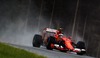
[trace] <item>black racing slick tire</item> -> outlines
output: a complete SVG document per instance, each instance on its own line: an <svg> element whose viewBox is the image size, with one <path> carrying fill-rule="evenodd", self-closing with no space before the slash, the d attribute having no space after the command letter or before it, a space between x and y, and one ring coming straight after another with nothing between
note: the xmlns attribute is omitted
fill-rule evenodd
<svg viewBox="0 0 100 58"><path fill-rule="evenodd" d="M32 43L33 47L40 47L41 46L43 42L42 37L41 35L35 34L33 38L33 39Z"/></svg>
<svg viewBox="0 0 100 58"><path fill-rule="evenodd" d="M85 49L85 43L83 41L79 41L79 43L78 41L76 47L81 49Z"/></svg>
<svg viewBox="0 0 100 58"><path fill-rule="evenodd" d="M83 49L85 49L85 43L83 41L79 41L76 46L76 48ZM86 51L82 51L77 53L78 55L82 55L86 54Z"/></svg>
<svg viewBox="0 0 100 58"><path fill-rule="evenodd" d="M51 46L52 43L53 45L55 38L51 36L49 38L48 36L46 47L48 50L53 50L53 48Z"/></svg>

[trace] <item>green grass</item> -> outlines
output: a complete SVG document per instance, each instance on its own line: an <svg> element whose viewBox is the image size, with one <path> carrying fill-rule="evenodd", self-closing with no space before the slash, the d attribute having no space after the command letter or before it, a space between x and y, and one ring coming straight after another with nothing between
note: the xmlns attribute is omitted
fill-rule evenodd
<svg viewBox="0 0 100 58"><path fill-rule="evenodd" d="M0 58L46 58L46 57L39 55L38 55L34 53L29 52L22 49L15 48L15 47L10 46L6 45L8 44L0 43Z"/></svg>

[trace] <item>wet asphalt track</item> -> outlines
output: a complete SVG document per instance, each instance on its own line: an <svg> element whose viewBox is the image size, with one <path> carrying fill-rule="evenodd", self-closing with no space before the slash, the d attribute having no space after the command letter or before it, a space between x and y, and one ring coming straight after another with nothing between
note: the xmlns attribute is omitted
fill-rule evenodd
<svg viewBox="0 0 100 58"><path fill-rule="evenodd" d="M40 55L46 56L48 58L95 58L93 57L88 56L82 55L84 56L77 55L70 53L64 53L57 50L52 50L54 51L48 50L44 47L38 48L34 47L22 46L13 44L9 44L12 46L26 50L31 52L36 53Z"/></svg>

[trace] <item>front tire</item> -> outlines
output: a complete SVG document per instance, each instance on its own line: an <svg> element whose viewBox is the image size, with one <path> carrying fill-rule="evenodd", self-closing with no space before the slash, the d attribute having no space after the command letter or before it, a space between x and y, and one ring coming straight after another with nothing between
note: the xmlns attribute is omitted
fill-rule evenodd
<svg viewBox="0 0 100 58"><path fill-rule="evenodd" d="M76 46L76 48L83 49L85 49L85 43L83 41L79 41ZM83 55L87 52L85 51L80 51L82 52L77 52L78 55Z"/></svg>
<svg viewBox="0 0 100 58"><path fill-rule="evenodd" d="M48 36L46 47L48 50L53 50L53 48L51 46L52 43L53 45L55 38L51 36L49 38Z"/></svg>

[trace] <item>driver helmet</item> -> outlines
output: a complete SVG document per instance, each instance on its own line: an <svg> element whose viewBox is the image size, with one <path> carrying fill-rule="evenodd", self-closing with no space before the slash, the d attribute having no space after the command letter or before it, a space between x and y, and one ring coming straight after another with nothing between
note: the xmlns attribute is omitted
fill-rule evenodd
<svg viewBox="0 0 100 58"><path fill-rule="evenodd" d="M60 31L61 31L64 29L62 28L57 29Z"/></svg>
<svg viewBox="0 0 100 58"><path fill-rule="evenodd" d="M62 38L63 36L63 34L59 34L59 37Z"/></svg>

